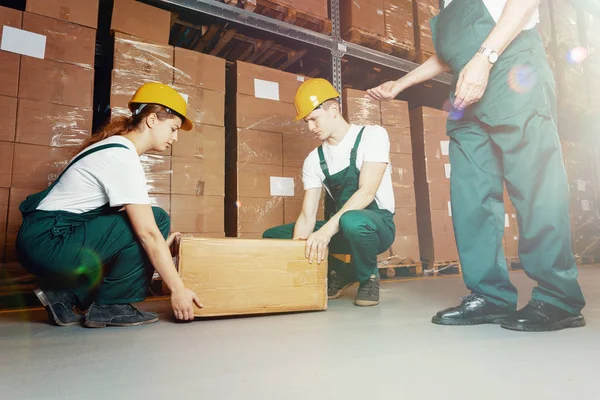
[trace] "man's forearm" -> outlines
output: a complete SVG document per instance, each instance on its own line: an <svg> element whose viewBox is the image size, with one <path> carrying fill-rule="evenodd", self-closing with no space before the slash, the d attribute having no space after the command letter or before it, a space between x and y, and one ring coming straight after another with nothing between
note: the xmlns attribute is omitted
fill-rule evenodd
<svg viewBox="0 0 600 400"><path fill-rule="evenodd" d="M508 0L499 20L496 25L483 44L485 46L495 51L500 55L522 31L534 14L539 4L539 0Z"/></svg>
<svg viewBox="0 0 600 400"><path fill-rule="evenodd" d="M430 80L436 77L447 70L446 65L441 62L437 55L433 55L421 65L404 76L397 81L402 86L402 90L405 90L411 87Z"/></svg>
<svg viewBox="0 0 600 400"><path fill-rule="evenodd" d="M360 189L355 192L341 209L328 221L326 225L331 228L335 235L335 233L339 232L339 221L341 217L345 212L353 210L361 210L366 208L374 199L375 195L364 190Z"/></svg>
<svg viewBox="0 0 600 400"><path fill-rule="evenodd" d="M302 238L307 238L314 230L316 223L316 218L312 218L308 217L303 213L301 213L296 222L295 227L294 225L293 239Z"/></svg>

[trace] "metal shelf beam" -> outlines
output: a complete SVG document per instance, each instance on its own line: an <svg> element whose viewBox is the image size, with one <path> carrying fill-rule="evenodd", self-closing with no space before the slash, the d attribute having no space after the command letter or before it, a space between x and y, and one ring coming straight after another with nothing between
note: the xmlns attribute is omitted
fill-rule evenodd
<svg viewBox="0 0 600 400"><path fill-rule="evenodd" d="M215 0L144 0L157 5L170 6L169 8L178 8L201 13L237 23L257 29L272 33L283 37L330 50L336 57L351 56L404 72L409 72L416 68L419 64L392 56L352 43L341 40L337 40L330 36L313 31L229 5ZM451 75L443 74L433 80L445 84L451 84Z"/></svg>

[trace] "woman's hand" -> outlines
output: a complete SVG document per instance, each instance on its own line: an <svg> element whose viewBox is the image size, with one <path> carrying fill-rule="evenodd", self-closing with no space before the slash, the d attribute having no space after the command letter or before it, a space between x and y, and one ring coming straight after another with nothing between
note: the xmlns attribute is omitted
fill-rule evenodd
<svg viewBox="0 0 600 400"><path fill-rule="evenodd" d="M174 243L177 238L181 237L181 233L179 232L174 232L170 234L166 240L167 245L171 250Z"/></svg>
<svg viewBox="0 0 600 400"><path fill-rule="evenodd" d="M171 303L172 307L175 317L179 320L185 321L189 321L194 319L194 307L193 309L194 302L198 307L202 308L203 306L198 297L196 293L191 290L187 288L182 288L184 289L171 293Z"/></svg>

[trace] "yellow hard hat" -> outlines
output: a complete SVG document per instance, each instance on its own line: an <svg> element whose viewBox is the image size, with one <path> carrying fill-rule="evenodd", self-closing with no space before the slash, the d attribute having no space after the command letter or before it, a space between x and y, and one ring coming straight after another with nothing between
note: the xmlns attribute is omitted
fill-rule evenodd
<svg viewBox="0 0 600 400"><path fill-rule="evenodd" d="M139 87L131 99L128 105L131 112L135 112L142 104L157 104L167 108L167 111L174 113L182 119L182 123L181 130L188 131L193 128L193 123L187 117L187 105L186 101L176 90L169 86L158 82L150 82Z"/></svg>
<svg viewBox="0 0 600 400"><path fill-rule="evenodd" d="M323 103L328 100L340 97L340 94L335 89L329 81L321 78L314 78L306 81L299 87L295 96L294 103L297 113L295 121L302 120Z"/></svg>

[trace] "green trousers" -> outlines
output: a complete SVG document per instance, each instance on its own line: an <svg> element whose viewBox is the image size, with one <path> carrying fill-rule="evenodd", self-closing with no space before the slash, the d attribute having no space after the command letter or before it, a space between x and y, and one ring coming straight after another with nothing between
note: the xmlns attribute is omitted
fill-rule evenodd
<svg viewBox="0 0 600 400"><path fill-rule="evenodd" d="M57 287L67 289L76 294L82 304L88 305L93 301L102 304L122 304L143 301L146 297L148 288L154 269L137 237L125 212L114 212L104 213L91 218L81 218L75 214L60 212L37 212L27 217L22 225L17 244L17 250L21 263L30 272ZM165 211L157 207L152 207L154 217L163 236L167 239L170 229L170 219Z"/></svg>
<svg viewBox="0 0 600 400"><path fill-rule="evenodd" d="M332 237L329 247L329 254L351 254L351 272L359 283L369 280L370 276L377 273L377 256L387 250L393 243L395 236L395 226L393 220L393 214L386 210L352 210L343 214L340 219L340 228L338 233ZM264 232L263 238L292 239L295 224L293 223L272 228ZM329 268L335 270L345 267L344 263L330 255L328 259ZM315 232L322 227L327 221L316 221Z"/></svg>

